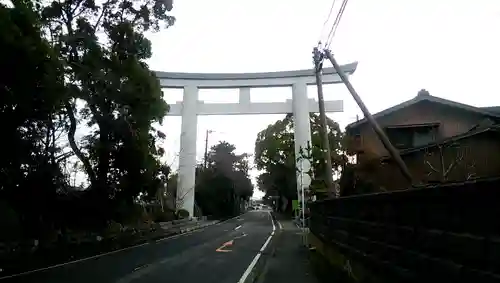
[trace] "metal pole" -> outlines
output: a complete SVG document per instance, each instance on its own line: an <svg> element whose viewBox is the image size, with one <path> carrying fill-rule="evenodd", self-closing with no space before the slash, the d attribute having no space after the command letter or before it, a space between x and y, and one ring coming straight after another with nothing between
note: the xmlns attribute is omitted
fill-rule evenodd
<svg viewBox="0 0 500 283"><path fill-rule="evenodd" d="M323 56L316 46L313 51L313 56L315 67L316 83L318 95L318 102L320 118L320 132L322 139L324 156L326 164L325 172L324 173L328 192L330 197L334 196L333 176L332 171L331 154L329 141L328 136L328 130L324 102L322 83L322 62Z"/></svg>
<svg viewBox="0 0 500 283"><path fill-rule="evenodd" d="M303 237L302 235L304 247L305 245L306 247L307 243L305 228L305 212L306 206L304 190L305 189L303 185L303 168L302 164L303 164L301 161L301 180L300 184L301 188L301 205L302 211L301 215L302 221L302 231Z"/></svg>
<svg viewBox="0 0 500 283"><path fill-rule="evenodd" d="M372 127L385 147L396 162L403 175L410 183L410 186L413 182L412 177L406 165L402 159L400 155L398 150L393 146L388 138L380 126L373 117L357 93L350 82L348 78L342 70L328 49L324 49L324 53L330 61L345 85L362 111L365 116Z"/></svg>

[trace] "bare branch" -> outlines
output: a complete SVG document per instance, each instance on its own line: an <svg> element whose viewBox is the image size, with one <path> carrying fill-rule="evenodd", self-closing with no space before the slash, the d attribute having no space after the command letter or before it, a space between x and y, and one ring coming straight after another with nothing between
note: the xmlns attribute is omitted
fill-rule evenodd
<svg viewBox="0 0 500 283"><path fill-rule="evenodd" d="M84 1L80 0L79 0L77 1L76 2L74 8L70 12L73 18L75 18L79 15L75 14L77 10L81 5ZM81 13L82 12L78 13L81 14Z"/></svg>
<svg viewBox="0 0 500 283"><path fill-rule="evenodd" d="M186 196L187 196L187 194L194 190L194 187L192 187L186 191L182 196L177 196L176 200L176 204L177 203L182 205Z"/></svg>
<svg viewBox="0 0 500 283"><path fill-rule="evenodd" d="M463 154L459 154L453 162L448 166L447 170L443 173L443 177L446 178L453 168L459 163L463 160Z"/></svg>
<svg viewBox="0 0 500 283"><path fill-rule="evenodd" d="M443 146L441 145L438 146L440 159L441 171L441 177L444 182L445 176L444 174L445 170L445 163L443 151Z"/></svg>
<svg viewBox="0 0 500 283"><path fill-rule="evenodd" d="M65 160L70 157L75 155L73 151L69 151L71 152L67 152L60 155L55 158L56 160L56 162L60 162Z"/></svg>
<svg viewBox="0 0 500 283"><path fill-rule="evenodd" d="M65 106L67 113L70 120L70 128L68 132L68 138L71 149L82 163L87 174L90 179L92 184L96 183L97 178L90 162L88 158L80 149L75 141L75 137L77 122L73 109L69 102L66 102L64 106Z"/></svg>
<svg viewBox="0 0 500 283"><path fill-rule="evenodd" d="M97 29L100 25L100 23L104 15L107 11L108 6L111 1L108 0L107 2L102 5L102 9L101 13L98 18L94 25L93 29L96 33L97 31Z"/></svg>
<svg viewBox="0 0 500 283"><path fill-rule="evenodd" d="M432 171L436 172L437 173L441 172L437 170L430 162L426 160L426 161L423 162L428 165ZM429 176L431 173L433 172L429 172Z"/></svg>

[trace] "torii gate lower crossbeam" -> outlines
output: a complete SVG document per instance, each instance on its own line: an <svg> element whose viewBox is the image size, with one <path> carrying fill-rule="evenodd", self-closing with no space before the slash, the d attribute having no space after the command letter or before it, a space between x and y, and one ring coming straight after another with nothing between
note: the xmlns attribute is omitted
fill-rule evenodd
<svg viewBox="0 0 500 283"><path fill-rule="evenodd" d="M301 148L305 148L311 141L309 113L318 111L318 103L313 99L307 99L307 85L315 85L315 74L313 69L296 71L264 73L236 74L203 74L155 72L163 88L184 88L183 101L170 105L171 109L167 115L176 116L182 116L179 162L179 175L177 191L176 208L187 210L193 217L195 192L196 147L197 133L197 115L204 115L270 114L280 114L293 113L294 117L295 147L295 153L298 157ZM292 99L284 102L254 103L250 102L250 89L261 87L281 87L284 86L292 87ZM238 103L226 103L206 104L198 100L198 92L199 88L238 88L240 92ZM342 82L333 68L323 69L323 84L330 84ZM337 101L325 101L325 108L327 112L343 112L343 101ZM300 197L301 190L310 184L300 184L304 173L297 173L297 188ZM356 70L357 62L340 67L349 75ZM302 168L301 164L296 164L297 168Z"/></svg>

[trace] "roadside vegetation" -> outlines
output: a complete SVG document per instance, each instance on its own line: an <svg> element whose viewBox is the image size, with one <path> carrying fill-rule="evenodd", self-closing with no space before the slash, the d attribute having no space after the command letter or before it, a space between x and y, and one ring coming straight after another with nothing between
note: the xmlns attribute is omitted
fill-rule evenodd
<svg viewBox="0 0 500 283"><path fill-rule="evenodd" d="M172 0L144 0L138 1L116 0L85 0L33 1L22 0L0 3L0 43L3 48L0 58L2 73L0 80L0 126L2 130L2 154L0 164L0 269L15 268L17 260L23 260L25 266L30 267L29 258L37 258L45 263L87 255L138 243L159 230L158 223L188 217L187 211L175 210L175 182L177 175L161 160L165 152L161 144L168 133L160 131L162 122L169 109L158 81L145 62L152 56L151 42L146 37L146 32L154 32L174 26L175 19L171 14ZM253 188L248 177L247 155L235 155L233 145L222 143L212 149L207 168L200 167L197 173L200 185L196 189L198 213L222 218L239 213L238 207L252 195Z"/></svg>

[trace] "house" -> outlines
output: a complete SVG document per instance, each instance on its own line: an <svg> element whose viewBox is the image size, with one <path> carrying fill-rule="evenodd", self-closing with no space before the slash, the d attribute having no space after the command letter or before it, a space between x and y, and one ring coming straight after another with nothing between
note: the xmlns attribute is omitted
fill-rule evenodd
<svg viewBox="0 0 500 283"><path fill-rule="evenodd" d="M426 90L421 90L416 97L373 115L392 143L398 150L414 179L414 183L424 184L433 182L458 181L479 177L500 176L500 107L489 107L481 108L455 102L430 95ZM348 151L356 156L358 168L365 168L363 176L387 190L402 188L408 185L394 162L373 129L365 118L346 126L346 134L349 138Z"/></svg>

